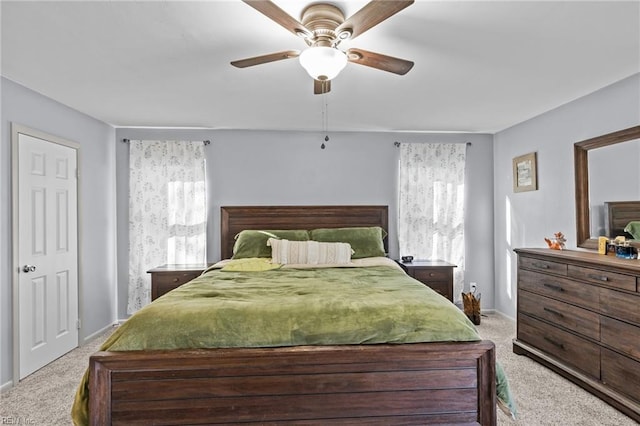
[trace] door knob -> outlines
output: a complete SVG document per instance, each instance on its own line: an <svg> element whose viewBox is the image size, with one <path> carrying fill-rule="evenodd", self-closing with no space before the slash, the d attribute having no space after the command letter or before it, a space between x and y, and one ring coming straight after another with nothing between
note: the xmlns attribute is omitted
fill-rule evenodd
<svg viewBox="0 0 640 426"><path fill-rule="evenodd" d="M36 266L32 265L25 265L22 269L24 273L33 272L36 270Z"/></svg>

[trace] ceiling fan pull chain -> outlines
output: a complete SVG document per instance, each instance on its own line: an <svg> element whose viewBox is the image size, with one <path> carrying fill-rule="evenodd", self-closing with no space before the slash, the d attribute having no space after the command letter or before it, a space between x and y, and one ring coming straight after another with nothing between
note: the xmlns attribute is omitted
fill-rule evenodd
<svg viewBox="0 0 640 426"><path fill-rule="evenodd" d="M325 91L322 95L322 125L323 131L325 134L324 141L328 142L329 141L328 130L328 108L327 95ZM325 143L323 142L321 145L321 149L325 149L326 147Z"/></svg>
<svg viewBox="0 0 640 426"><path fill-rule="evenodd" d="M329 119L328 98L328 94L325 92L323 95L324 106L325 110L325 141L329 140L328 132L329 124Z"/></svg>

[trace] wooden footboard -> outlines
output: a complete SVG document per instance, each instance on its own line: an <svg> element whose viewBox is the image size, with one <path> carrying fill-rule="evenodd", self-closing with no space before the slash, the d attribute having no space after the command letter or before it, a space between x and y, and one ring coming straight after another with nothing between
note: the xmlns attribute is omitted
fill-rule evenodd
<svg viewBox="0 0 640 426"><path fill-rule="evenodd" d="M387 345L313 346L277 348L112 352L98 352L90 358L90 417L92 425L179 424L257 423L262 424L323 424L332 423L365 424L496 424L495 348L491 341L467 343L430 343Z"/></svg>

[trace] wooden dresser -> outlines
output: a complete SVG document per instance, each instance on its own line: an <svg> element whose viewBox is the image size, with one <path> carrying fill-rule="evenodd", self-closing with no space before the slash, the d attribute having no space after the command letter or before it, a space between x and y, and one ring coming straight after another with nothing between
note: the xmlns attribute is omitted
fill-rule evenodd
<svg viewBox="0 0 640 426"><path fill-rule="evenodd" d="M518 257L517 336L513 343L513 352L526 355L559 373L607 402L640 423L640 260L627 260L608 255L600 255L595 252L541 249L515 249Z"/></svg>
<svg viewBox="0 0 640 426"><path fill-rule="evenodd" d="M415 261L405 263L399 262L406 269L407 274L426 285L453 302L453 269L457 265L438 260L413 260Z"/></svg>

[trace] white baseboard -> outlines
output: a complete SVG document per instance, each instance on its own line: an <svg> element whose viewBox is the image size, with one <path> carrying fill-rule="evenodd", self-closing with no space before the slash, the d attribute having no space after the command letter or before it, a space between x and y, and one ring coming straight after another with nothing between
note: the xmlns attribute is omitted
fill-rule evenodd
<svg viewBox="0 0 640 426"><path fill-rule="evenodd" d="M0 393L6 392L6 391L10 390L13 386L13 381L11 380L1 385L0 386Z"/></svg>
<svg viewBox="0 0 640 426"><path fill-rule="evenodd" d="M95 332L90 335L85 337L82 342L83 345L88 343L90 342L108 330L121 324L119 323L121 322L115 322L117 323L110 324Z"/></svg>
<svg viewBox="0 0 640 426"><path fill-rule="evenodd" d="M513 318L509 316L502 312L494 310L494 312L495 314L500 316L511 321L515 323L515 318Z"/></svg>

